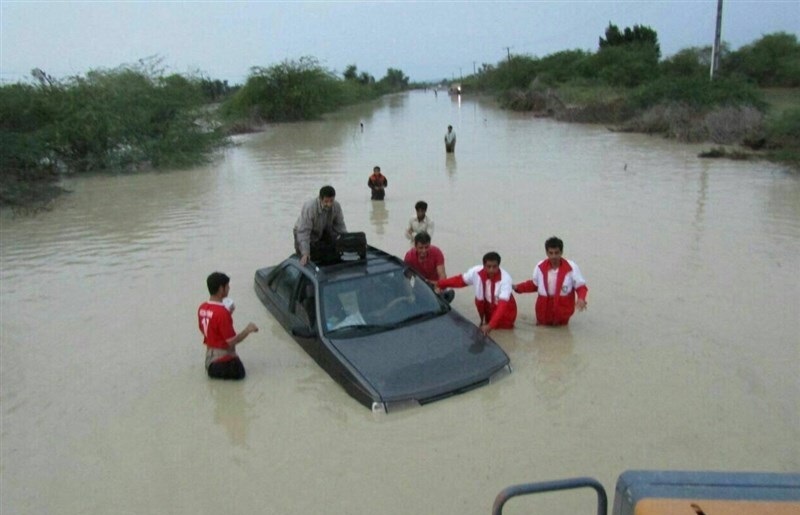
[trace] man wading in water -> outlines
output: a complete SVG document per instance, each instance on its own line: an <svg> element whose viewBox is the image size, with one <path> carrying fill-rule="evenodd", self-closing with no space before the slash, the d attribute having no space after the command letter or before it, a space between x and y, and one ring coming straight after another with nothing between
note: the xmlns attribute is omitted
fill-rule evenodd
<svg viewBox="0 0 800 515"><path fill-rule="evenodd" d="M447 129L447 133L445 134L444 139L446 149L446 153L454 153L456 142L456 135L453 129L452 125L448 125Z"/></svg>

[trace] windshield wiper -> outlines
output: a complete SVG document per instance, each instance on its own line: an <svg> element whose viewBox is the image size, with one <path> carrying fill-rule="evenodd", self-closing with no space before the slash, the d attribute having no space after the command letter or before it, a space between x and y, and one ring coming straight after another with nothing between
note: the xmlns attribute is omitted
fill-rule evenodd
<svg viewBox="0 0 800 515"><path fill-rule="evenodd" d="M390 325L378 324L356 324L339 327L328 331L326 334L330 335L350 331L356 332L369 331L388 330L395 326L394 324Z"/></svg>
<svg viewBox="0 0 800 515"><path fill-rule="evenodd" d="M413 322L425 320L431 318L433 318L442 314L442 312L428 311L412 315L391 325L394 327L397 327L403 325Z"/></svg>

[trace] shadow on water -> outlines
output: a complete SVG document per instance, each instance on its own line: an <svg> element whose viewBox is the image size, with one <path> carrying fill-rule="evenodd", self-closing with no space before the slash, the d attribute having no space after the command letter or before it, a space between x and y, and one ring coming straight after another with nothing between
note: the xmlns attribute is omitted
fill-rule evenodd
<svg viewBox="0 0 800 515"><path fill-rule="evenodd" d="M548 409L557 409L565 396L573 389L582 368L582 359L576 350L575 339L569 327L560 327L538 326L533 322L519 321L513 332L498 332L497 340L512 358L512 365L515 371L515 380L523 380L531 384L530 390L534 392L537 400L545 403Z"/></svg>
<svg viewBox="0 0 800 515"><path fill-rule="evenodd" d="M246 401L243 390L243 383L209 380L207 384L214 403L214 423L224 428L232 445L239 447L245 446L247 442L248 426L253 417L247 414L252 412L254 406Z"/></svg>
<svg viewBox="0 0 800 515"><path fill-rule="evenodd" d="M696 205L695 216L692 224L695 230L695 234L692 244L692 250L699 254L700 248L701 237L704 230L704 222L708 190L708 166L703 166L699 173L699 182Z"/></svg>
<svg viewBox="0 0 800 515"><path fill-rule="evenodd" d="M393 110L404 108L408 99L408 94L397 94L395 95L390 95L387 99L387 104L390 109Z"/></svg>
<svg viewBox="0 0 800 515"><path fill-rule="evenodd" d="M457 164L455 156L453 153L446 153L446 157L445 166L449 178L453 179L457 171Z"/></svg>
<svg viewBox="0 0 800 515"><path fill-rule="evenodd" d="M580 358L575 352L575 348L573 336L568 327L551 327L537 326L536 330L535 351L535 362L534 385L538 393L549 403L555 405L571 389L580 368Z"/></svg>
<svg viewBox="0 0 800 515"><path fill-rule="evenodd" d="M381 235L385 234L385 227L388 221L388 211L386 207L385 201L381 201L371 200L370 222L375 226L376 233Z"/></svg>

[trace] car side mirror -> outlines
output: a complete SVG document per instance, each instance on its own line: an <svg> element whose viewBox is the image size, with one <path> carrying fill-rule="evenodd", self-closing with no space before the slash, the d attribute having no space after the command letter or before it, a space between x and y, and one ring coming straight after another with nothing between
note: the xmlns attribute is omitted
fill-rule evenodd
<svg viewBox="0 0 800 515"><path fill-rule="evenodd" d="M453 289L449 289L442 292L441 296L445 301L448 305L452 303L453 300L455 295L455 291Z"/></svg>
<svg viewBox="0 0 800 515"><path fill-rule="evenodd" d="M296 337L308 339L315 338L317 337L317 333L316 328L305 325L296 325L291 328L291 334Z"/></svg>

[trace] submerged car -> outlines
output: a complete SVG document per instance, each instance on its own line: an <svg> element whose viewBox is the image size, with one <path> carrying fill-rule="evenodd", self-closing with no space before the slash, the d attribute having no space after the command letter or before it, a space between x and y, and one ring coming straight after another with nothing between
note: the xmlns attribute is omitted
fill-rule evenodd
<svg viewBox="0 0 800 515"><path fill-rule="evenodd" d="M299 256L293 255L277 265L256 270L255 291L268 310L319 365L355 399L376 412L388 412L396 408L423 404L464 392L489 383L511 371L508 356L499 346L440 297L425 280L396 257L365 244L364 251L355 257L324 266L309 262L301 266Z"/></svg>

